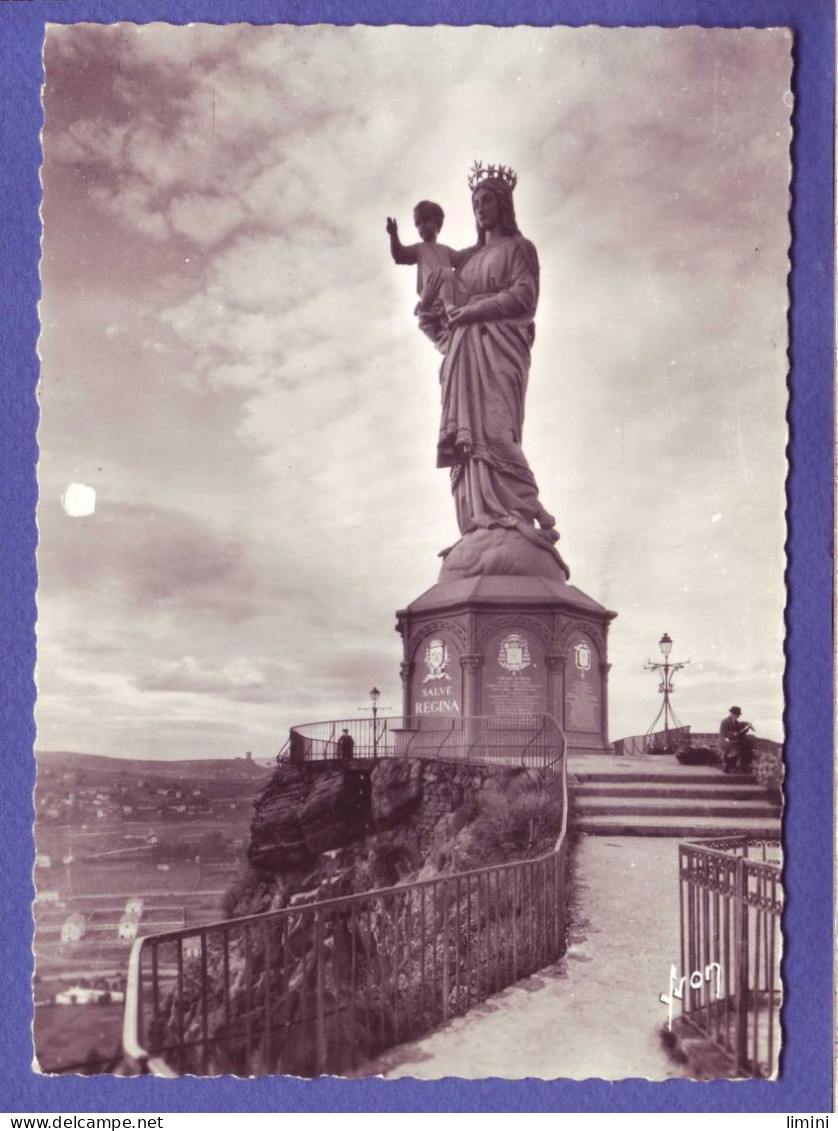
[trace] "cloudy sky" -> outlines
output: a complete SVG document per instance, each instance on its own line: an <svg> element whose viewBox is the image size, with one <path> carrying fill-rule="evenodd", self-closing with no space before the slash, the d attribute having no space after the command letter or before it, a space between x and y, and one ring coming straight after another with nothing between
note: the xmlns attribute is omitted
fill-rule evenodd
<svg viewBox="0 0 838 1131"><path fill-rule="evenodd" d="M714 729L733 700L766 736L782 737L790 39L784 31L146 26L51 26L46 43L39 636L39 747L136 756L271 756L292 722L357 716L373 683L382 689L381 707L401 708L394 613L435 583L439 552L457 533L446 473L435 469L439 358L413 321L415 273L390 262L384 218L395 215L407 243L415 201L437 199L447 211L443 242L466 247L475 236L465 175L475 157L516 167L519 227L538 247L543 279L523 441L576 585L620 614L611 630L611 737L644 732L658 708L657 681L642 668L665 630L676 640L673 658L693 661L676 682L675 709L695 729ZM70 482L96 489L95 514L70 518L61 501Z"/></svg>

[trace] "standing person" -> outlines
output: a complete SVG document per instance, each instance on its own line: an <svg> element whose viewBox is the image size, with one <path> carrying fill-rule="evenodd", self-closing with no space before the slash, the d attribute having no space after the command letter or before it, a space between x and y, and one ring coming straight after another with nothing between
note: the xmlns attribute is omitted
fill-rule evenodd
<svg viewBox="0 0 838 1131"><path fill-rule="evenodd" d="M741 707L732 705L728 715L722 720L719 731L720 749L724 773L742 772L749 774L753 757L753 741L748 735L754 729L751 724L741 719Z"/></svg>
<svg viewBox="0 0 838 1131"><path fill-rule="evenodd" d="M354 755L354 740L349 734L347 729L344 729L337 743L337 752L339 760L346 762L351 761Z"/></svg>

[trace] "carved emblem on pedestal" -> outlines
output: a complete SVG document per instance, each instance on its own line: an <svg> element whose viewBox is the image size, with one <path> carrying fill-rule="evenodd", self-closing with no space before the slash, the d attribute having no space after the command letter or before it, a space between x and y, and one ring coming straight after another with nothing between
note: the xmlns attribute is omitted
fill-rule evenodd
<svg viewBox="0 0 838 1131"><path fill-rule="evenodd" d="M427 645L424 658L428 671L422 680L423 684L433 680L451 680L448 670L449 664L449 653L446 643L440 638L432 638Z"/></svg>
<svg viewBox="0 0 838 1131"><path fill-rule="evenodd" d="M591 669L591 664L592 654L589 645L584 641L574 645L573 649L575 656L575 663L583 678Z"/></svg>

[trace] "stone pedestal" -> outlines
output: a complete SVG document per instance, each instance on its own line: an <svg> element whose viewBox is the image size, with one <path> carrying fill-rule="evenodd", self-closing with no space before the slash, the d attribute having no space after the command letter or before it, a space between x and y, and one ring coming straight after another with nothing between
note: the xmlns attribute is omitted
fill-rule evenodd
<svg viewBox="0 0 838 1131"><path fill-rule="evenodd" d="M439 582L397 615L397 629L404 639L403 708L404 716L485 716L551 713L567 734L570 753L609 751L607 712L607 629L615 614L567 582L567 570L557 555L538 550L539 572L468 575L468 569L443 567ZM461 565L464 556L461 552L450 565Z"/></svg>

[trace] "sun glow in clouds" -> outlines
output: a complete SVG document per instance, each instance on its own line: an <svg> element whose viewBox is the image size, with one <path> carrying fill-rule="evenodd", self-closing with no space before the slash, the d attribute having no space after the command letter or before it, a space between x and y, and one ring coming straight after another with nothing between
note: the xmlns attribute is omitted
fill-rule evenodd
<svg viewBox="0 0 838 1131"><path fill-rule="evenodd" d="M96 495L95 489L80 483L70 483L63 494L61 499L62 505L67 515L71 517L84 517L93 515L95 511Z"/></svg>

